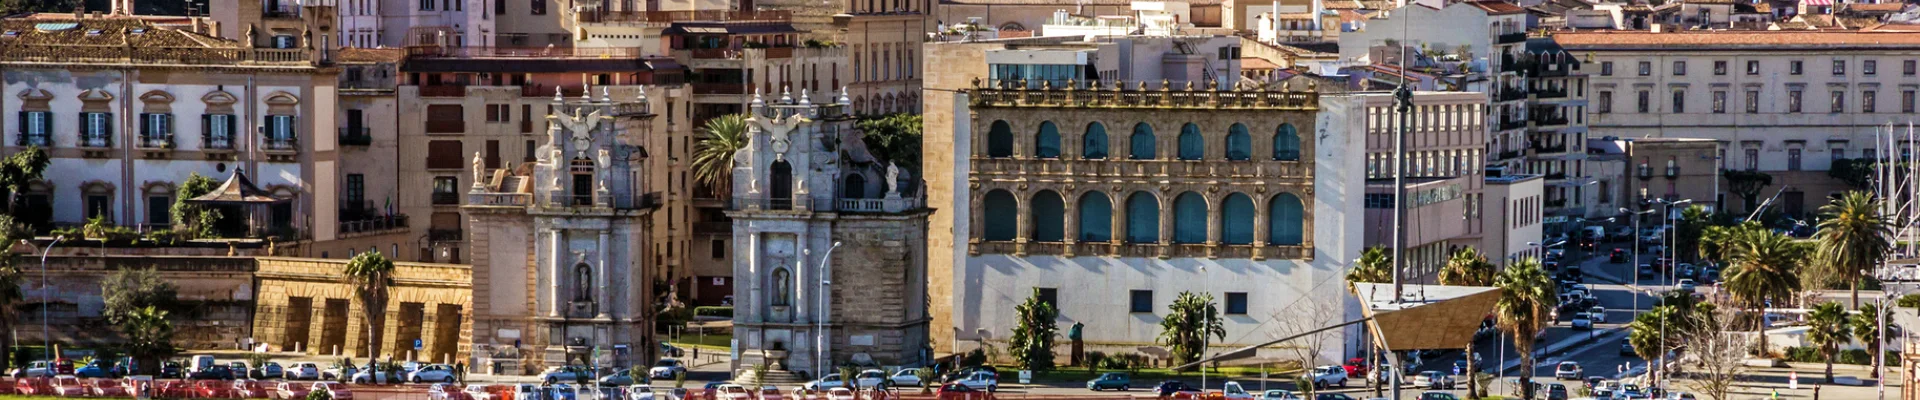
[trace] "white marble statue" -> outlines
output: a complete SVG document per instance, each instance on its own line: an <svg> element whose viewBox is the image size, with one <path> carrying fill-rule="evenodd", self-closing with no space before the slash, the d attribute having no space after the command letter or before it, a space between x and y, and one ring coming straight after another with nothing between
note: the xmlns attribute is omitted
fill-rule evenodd
<svg viewBox="0 0 1920 400"><path fill-rule="evenodd" d="M890 161L887 168L886 177L887 193L898 195L898 182L899 170L898 165Z"/></svg>
<svg viewBox="0 0 1920 400"><path fill-rule="evenodd" d="M598 170L597 170L599 190L603 192L608 190L607 184L608 178L611 173L610 167L611 163L610 152L606 149L598 149L597 156Z"/></svg>
<svg viewBox="0 0 1920 400"><path fill-rule="evenodd" d="M477 151L472 160L472 167L473 181L475 186L480 186L485 180L485 176L484 159L482 153Z"/></svg>

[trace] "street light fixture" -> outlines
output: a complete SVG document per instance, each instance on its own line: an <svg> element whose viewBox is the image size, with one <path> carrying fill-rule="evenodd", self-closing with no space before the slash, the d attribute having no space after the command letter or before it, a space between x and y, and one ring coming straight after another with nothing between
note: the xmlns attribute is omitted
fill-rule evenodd
<svg viewBox="0 0 1920 400"><path fill-rule="evenodd" d="M1641 231L1640 224L1640 216L1653 212L1653 210L1641 211L1632 211L1626 208L1620 208L1619 212L1631 215L1632 222L1634 227L1632 232L1629 236L1632 244L1632 248L1631 267L1635 287L1640 286L1638 269L1640 265L1639 261L1640 253L1639 244L1641 240L1639 236ZM1640 312L1638 305L1639 295L1632 296L1633 305L1633 309L1636 314Z"/></svg>
<svg viewBox="0 0 1920 400"><path fill-rule="evenodd" d="M822 378L826 376L826 363L824 349L827 335L826 331L828 302L828 288L831 283L830 274L831 253L843 244L836 240L828 250L824 252L819 263L821 272L817 295L818 301L818 307L814 317L816 321L815 340L815 375ZM810 249L802 249L802 262L811 255ZM840 377L844 380L851 377Z"/></svg>
<svg viewBox="0 0 1920 400"><path fill-rule="evenodd" d="M50 252L57 244L65 239L65 235L56 235L46 248L42 249L41 261L42 269L42 301L43 343L47 352L47 364L51 372L56 356L53 352L52 339L50 333L49 318L47 292L49 287L48 276L48 256ZM20 243L29 246L34 245L29 241L22 239Z"/></svg>

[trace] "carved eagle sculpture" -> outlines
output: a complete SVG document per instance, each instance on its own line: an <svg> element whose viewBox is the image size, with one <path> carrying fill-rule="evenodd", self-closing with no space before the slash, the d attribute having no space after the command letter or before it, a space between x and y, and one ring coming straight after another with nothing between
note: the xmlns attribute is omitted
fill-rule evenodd
<svg viewBox="0 0 1920 400"><path fill-rule="evenodd" d="M576 109L575 114L569 115L563 110L557 110L559 117L555 118L563 128L569 132L577 158L588 158L588 149L592 146L592 132L601 121L601 110L595 110L585 115L580 115L580 110Z"/></svg>

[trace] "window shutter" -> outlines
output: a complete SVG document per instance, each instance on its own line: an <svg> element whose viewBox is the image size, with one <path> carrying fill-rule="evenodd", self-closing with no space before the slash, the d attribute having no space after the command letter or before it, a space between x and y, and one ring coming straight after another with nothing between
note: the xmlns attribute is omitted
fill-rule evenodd
<svg viewBox="0 0 1920 400"><path fill-rule="evenodd" d="M201 123L203 140L209 141L211 140L212 126L212 114L202 114L202 125ZM202 143L203 147L209 145L209 143Z"/></svg>
<svg viewBox="0 0 1920 400"><path fill-rule="evenodd" d="M79 120L78 131L81 137L87 136L93 128L93 126L89 124L88 117L90 113L83 112L78 114Z"/></svg>
<svg viewBox="0 0 1920 400"><path fill-rule="evenodd" d="M104 127L104 133L106 146L111 147L113 146L113 141L115 134L112 121L106 113L100 113L101 122Z"/></svg>
<svg viewBox="0 0 1920 400"><path fill-rule="evenodd" d="M226 128L225 132L228 137L230 147L233 140L238 137L237 122L237 118L229 114L222 118L224 120L224 124Z"/></svg>
<svg viewBox="0 0 1920 400"><path fill-rule="evenodd" d="M151 114L145 113L140 113L140 120L141 122L139 130L142 137L150 137L157 133L156 132L152 132L154 123L155 122Z"/></svg>
<svg viewBox="0 0 1920 400"><path fill-rule="evenodd" d="M18 130L17 135L19 135L18 143L22 144L26 143L25 137L29 131L28 112L22 111L18 113Z"/></svg>

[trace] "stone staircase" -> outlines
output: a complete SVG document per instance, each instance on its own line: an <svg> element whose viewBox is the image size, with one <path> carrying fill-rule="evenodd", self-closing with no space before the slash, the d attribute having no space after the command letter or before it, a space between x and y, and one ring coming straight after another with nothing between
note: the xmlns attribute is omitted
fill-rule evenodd
<svg viewBox="0 0 1920 400"><path fill-rule="evenodd" d="M784 388L796 387L809 381L796 372L792 371L781 371L769 370L766 374L760 381L760 385L769 385ZM752 369L742 369L736 373L732 383L745 385L746 383L753 382L756 371Z"/></svg>

